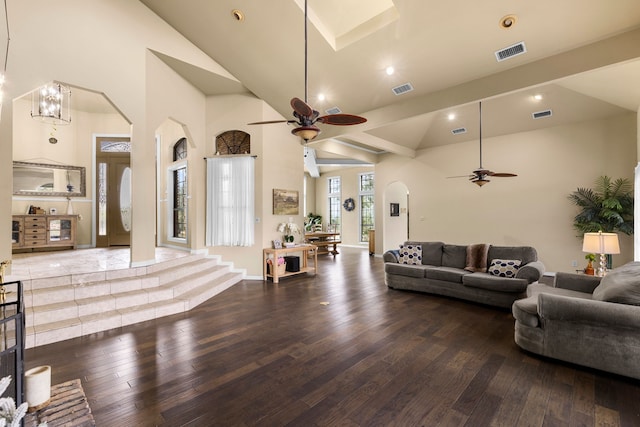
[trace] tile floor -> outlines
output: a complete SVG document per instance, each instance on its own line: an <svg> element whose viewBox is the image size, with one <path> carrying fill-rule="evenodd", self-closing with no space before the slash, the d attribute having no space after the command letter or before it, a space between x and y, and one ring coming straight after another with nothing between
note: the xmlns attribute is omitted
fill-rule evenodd
<svg viewBox="0 0 640 427"><path fill-rule="evenodd" d="M69 275L125 269L129 268L130 260L130 249L126 248L98 248L45 252L24 253L12 255L11 274L6 277L5 281L18 280L26 280ZM158 247L155 251L156 262L166 261L188 256L189 252L175 249Z"/></svg>

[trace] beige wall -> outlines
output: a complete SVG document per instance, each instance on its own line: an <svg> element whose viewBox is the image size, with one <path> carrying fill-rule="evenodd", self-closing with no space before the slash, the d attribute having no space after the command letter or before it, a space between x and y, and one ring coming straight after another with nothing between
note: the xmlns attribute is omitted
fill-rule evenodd
<svg viewBox="0 0 640 427"><path fill-rule="evenodd" d="M263 120L281 119L282 117L262 101L251 96L241 95L208 97L206 110L207 156L212 156L215 152L215 137L221 133L230 130L241 130L251 135L251 154L256 156L256 196L255 200L256 212L255 244L251 247L224 247L218 246L208 249L211 254L221 255L225 261L231 261L247 270L248 275L256 278L262 276L262 248L271 247L272 239L282 239L282 234L276 231L279 223L288 221L290 216L302 229L303 221L302 203L303 187L303 150L298 139L290 134L288 127L283 124L248 126L248 122ZM273 189L295 190L299 192L300 207L298 215L273 215L272 206ZM296 241L303 237L297 236Z"/></svg>
<svg viewBox="0 0 640 427"><path fill-rule="evenodd" d="M636 115L632 113L608 119L509 135L483 140L483 166L497 172L511 172L519 174L517 178L493 178L485 187L478 187L463 179L447 179L446 177L469 173L478 166L478 145L476 141L422 150L414 160L387 154L376 167L376 217L381 218L382 189L394 181L403 181L409 187L410 238L417 240L440 240L448 243L465 244L486 242L498 245L530 245L536 248L548 271L574 271L573 260L582 268L585 263L580 240L571 226L577 210L566 197L578 187L592 187L597 176L605 175L632 179L637 157L636 140ZM633 259L632 237L621 235L621 254L614 256L614 266ZM391 248L383 246L382 233L377 232L377 254ZM385 225L377 222L377 230Z"/></svg>
<svg viewBox="0 0 640 427"><path fill-rule="evenodd" d="M363 173L368 173L374 171L374 167L354 167L323 173L316 181L316 213L323 216L323 225L325 228L328 223L328 179L334 177L341 177L341 206L346 198L353 198L356 202L356 208L350 212L341 207L341 240L343 245L353 245L357 246L368 247L368 243L360 243L359 229L359 175ZM375 190L377 194L379 190L377 176L375 178ZM378 210L376 208L376 218L378 214Z"/></svg>
<svg viewBox="0 0 640 427"><path fill-rule="evenodd" d="M189 105L184 114L196 110L192 94L173 91L167 97L159 93L167 90L167 86L157 86L151 77L165 65L157 64L149 49L156 50L183 60L229 80L235 80L212 60L140 3L127 0L63 0L53 3L43 0L18 1L9 0L12 42L7 67L7 79L5 99L15 99L50 81L57 80L106 94L132 125L130 131L134 145L132 156L133 223L132 238L132 264L137 265L152 263L155 255L155 221L148 221L148 208L155 205L155 191L149 191L149 183L155 180L155 149L154 132L161 123L179 108ZM12 145L5 141L12 141L12 112L9 103L5 101L0 126L0 204L0 251L0 259L10 258L11 173ZM194 130L195 138L204 139L204 95L202 99L197 115L191 115L190 119L199 123L200 135ZM56 16L56 31L50 31L50 16Z"/></svg>

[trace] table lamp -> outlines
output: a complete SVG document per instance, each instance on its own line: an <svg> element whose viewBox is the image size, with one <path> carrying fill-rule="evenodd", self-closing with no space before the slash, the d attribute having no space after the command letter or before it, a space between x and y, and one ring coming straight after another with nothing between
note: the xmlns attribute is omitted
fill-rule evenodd
<svg viewBox="0 0 640 427"><path fill-rule="evenodd" d="M606 263L606 254L620 254L618 235L615 233L591 232L593 233L585 233L583 243L583 252L594 253L600 254L600 265L597 271L597 276L604 276L607 270Z"/></svg>

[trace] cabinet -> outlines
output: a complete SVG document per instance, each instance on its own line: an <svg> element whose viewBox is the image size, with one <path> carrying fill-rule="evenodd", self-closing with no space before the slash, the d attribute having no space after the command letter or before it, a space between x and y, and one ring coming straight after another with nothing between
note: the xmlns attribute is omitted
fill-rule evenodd
<svg viewBox="0 0 640 427"><path fill-rule="evenodd" d="M23 218L14 216L12 219L12 228L11 233L12 245L12 249L18 248L22 246L24 241L24 232L23 234L24 226L24 222Z"/></svg>
<svg viewBox="0 0 640 427"><path fill-rule="evenodd" d="M12 247L14 252L28 251L37 249L42 250L49 248L67 247L75 249L76 243L77 215L14 215L12 219Z"/></svg>

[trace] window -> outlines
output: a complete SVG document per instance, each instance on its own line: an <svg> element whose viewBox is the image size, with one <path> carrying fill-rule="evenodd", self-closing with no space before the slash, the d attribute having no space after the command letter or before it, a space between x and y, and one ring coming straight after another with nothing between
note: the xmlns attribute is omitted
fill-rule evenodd
<svg viewBox="0 0 640 427"><path fill-rule="evenodd" d="M187 203L188 199L187 184L187 165L186 161L187 155L187 142L186 138L181 138L173 145L173 158L174 164L169 167L168 187L169 195L169 200L171 201L168 224L169 226L168 235L170 240L176 239L181 240L186 240L187 236Z"/></svg>
<svg viewBox="0 0 640 427"><path fill-rule="evenodd" d="M174 162L180 160L186 159L187 155L187 141L184 137L180 139L174 144L173 151L173 160Z"/></svg>
<svg viewBox="0 0 640 427"><path fill-rule="evenodd" d="M360 222L360 242L369 242L369 230L374 229L374 173L359 174Z"/></svg>
<svg viewBox="0 0 640 427"><path fill-rule="evenodd" d="M173 237L177 238L186 239L187 220L186 216L187 204L187 171L186 167L181 167L173 171Z"/></svg>
<svg viewBox="0 0 640 427"><path fill-rule="evenodd" d="M328 210L329 214L328 223L330 225L334 225L339 226L341 223L341 201L341 182L340 177L332 177L328 179Z"/></svg>
<svg viewBox="0 0 640 427"><path fill-rule="evenodd" d="M233 157L217 156L213 158L207 158L206 219L206 246L252 246L254 242L254 226L255 220L254 205L255 189L254 185L255 173L255 159L250 156Z"/></svg>

